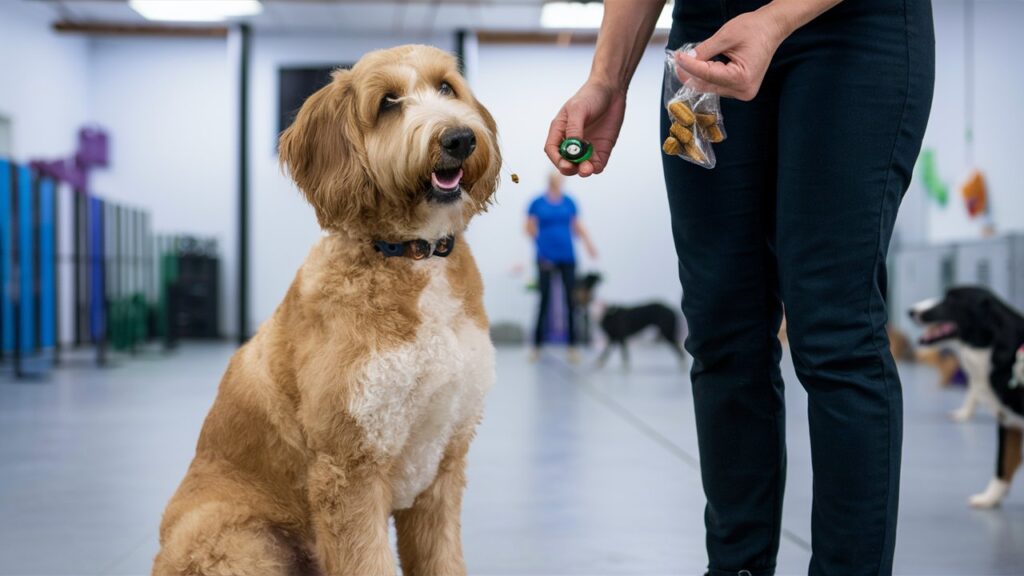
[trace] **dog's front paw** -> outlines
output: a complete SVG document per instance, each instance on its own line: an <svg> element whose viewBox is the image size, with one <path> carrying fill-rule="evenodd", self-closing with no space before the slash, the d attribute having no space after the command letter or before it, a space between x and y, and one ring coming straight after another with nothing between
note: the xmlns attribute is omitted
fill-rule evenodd
<svg viewBox="0 0 1024 576"><path fill-rule="evenodd" d="M961 423L969 421L973 415L973 410L966 408L960 408L955 410L950 413L950 417L953 421Z"/></svg>
<svg viewBox="0 0 1024 576"><path fill-rule="evenodd" d="M981 509L990 509L998 506L1008 493L1009 485L1008 483L997 478L992 479L984 492L971 496L968 501L969 505L974 508Z"/></svg>

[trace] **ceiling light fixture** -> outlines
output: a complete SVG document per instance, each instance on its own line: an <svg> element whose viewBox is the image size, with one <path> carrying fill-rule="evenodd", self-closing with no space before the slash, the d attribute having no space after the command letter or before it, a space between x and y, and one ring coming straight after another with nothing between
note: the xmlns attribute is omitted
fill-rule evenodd
<svg viewBox="0 0 1024 576"><path fill-rule="evenodd" d="M129 6L148 20L161 21L190 22L216 22L238 17L257 15L262 12L263 6L259 0L129 0Z"/></svg>
<svg viewBox="0 0 1024 576"><path fill-rule="evenodd" d="M604 12L603 4L599 2L556 1L546 3L542 6L541 17L541 24L542 28L561 29L596 29L600 27ZM656 24L657 29L670 29L672 23L671 4L667 4L663 7Z"/></svg>

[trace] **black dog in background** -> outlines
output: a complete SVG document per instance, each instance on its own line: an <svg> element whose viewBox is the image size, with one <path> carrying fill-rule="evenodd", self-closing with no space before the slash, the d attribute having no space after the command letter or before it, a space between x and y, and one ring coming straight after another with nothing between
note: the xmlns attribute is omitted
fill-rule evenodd
<svg viewBox="0 0 1024 576"><path fill-rule="evenodd" d="M686 364L686 355L679 341L678 317L674 310L665 304L655 302L632 307L608 305L603 312L598 312L598 324L607 337L607 343L597 359L597 367L604 366L614 346L620 347L624 365L629 366L628 339L650 327L655 327L661 340L669 345L681 363ZM594 291L601 278L600 274L590 273L577 280L575 299L579 310L587 310L594 301Z"/></svg>
<svg viewBox="0 0 1024 576"><path fill-rule="evenodd" d="M969 415L980 400L992 406L998 420L998 443L995 476L985 491L971 497L968 501L972 507L985 508L996 507L1006 495L1015 472L1021 464L1024 441L1024 385L1014 372L1018 352L1024 344L1024 317L986 288L971 286L950 288L942 299L931 299L917 304L909 311L912 318L927 329L919 340L922 345L950 345L956 352L968 377L968 396L963 409Z"/></svg>

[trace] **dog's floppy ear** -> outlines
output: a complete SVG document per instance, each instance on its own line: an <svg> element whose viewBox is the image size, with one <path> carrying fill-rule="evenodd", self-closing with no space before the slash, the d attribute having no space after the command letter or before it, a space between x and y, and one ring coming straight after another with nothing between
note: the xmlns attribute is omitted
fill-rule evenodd
<svg viewBox="0 0 1024 576"><path fill-rule="evenodd" d="M364 155L352 106L351 70L337 70L332 75L332 81L312 95L305 101L291 126L282 133L279 143L280 163L287 168L291 176L313 207L320 225L326 229L338 227L357 218L361 209L374 199L366 169L362 169Z"/></svg>
<svg viewBox="0 0 1024 576"><path fill-rule="evenodd" d="M498 186L502 161L501 153L498 141L498 134L496 122L490 112L473 96L472 105L480 116L492 139L491 146L486 147L490 154L485 158L481 156L482 147L475 157L471 157L471 161L484 161L486 166L483 172L483 179L467 191L480 209L485 209L492 200L492 196Z"/></svg>

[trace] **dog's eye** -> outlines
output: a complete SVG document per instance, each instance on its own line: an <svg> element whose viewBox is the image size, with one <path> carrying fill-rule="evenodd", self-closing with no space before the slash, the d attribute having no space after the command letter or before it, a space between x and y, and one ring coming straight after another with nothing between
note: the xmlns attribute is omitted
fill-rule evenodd
<svg viewBox="0 0 1024 576"><path fill-rule="evenodd" d="M446 96L454 95L454 90L450 84L446 81L442 81L438 89L439 94Z"/></svg>
<svg viewBox="0 0 1024 576"><path fill-rule="evenodd" d="M388 92L381 100L379 106L379 110L381 113L396 109L400 106L400 102L397 96Z"/></svg>

